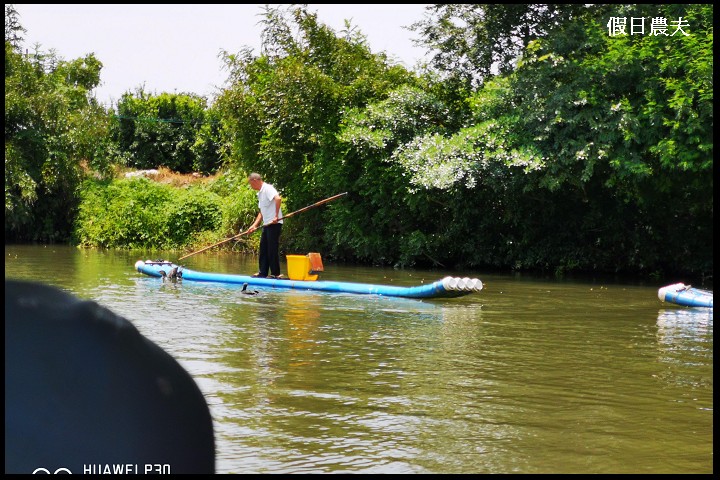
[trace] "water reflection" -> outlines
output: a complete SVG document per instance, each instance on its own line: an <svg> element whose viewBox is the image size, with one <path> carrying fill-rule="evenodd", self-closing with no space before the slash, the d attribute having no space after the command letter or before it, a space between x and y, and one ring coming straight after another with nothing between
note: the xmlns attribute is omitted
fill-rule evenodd
<svg viewBox="0 0 720 480"><path fill-rule="evenodd" d="M236 423L246 433L241 440L233 433L227 439L233 465L261 465L259 472L273 471L272 464L280 461L283 471L314 472L388 468L385 457L390 451L400 456L416 433L414 422L408 422L408 415L398 415L385 410L404 409L412 405L411 399L398 394L405 368L398 364L406 347L403 332L428 323L439 330L443 311L441 306L406 299L293 291L280 292L268 290L245 321L239 320L235 336L224 343L222 350L233 353L225 356L228 366L253 362L252 376L224 375L225 379L236 387L221 395L226 405L234 405L226 420ZM397 473L422 472L422 468L394 460L391 469ZM279 441L289 447L284 449L275 448ZM404 315L412 315L409 323Z"/></svg>
<svg viewBox="0 0 720 480"><path fill-rule="evenodd" d="M690 399L699 408L706 408L712 410L712 404L698 402L694 392L708 387L712 388L713 332L713 310L706 308L681 308L671 308L660 310L657 320L657 343L659 351L658 359L666 366L657 376L670 384L681 386L686 389L679 401ZM702 371L710 376L701 375Z"/></svg>
<svg viewBox="0 0 720 480"><path fill-rule="evenodd" d="M687 341L698 341L705 340L713 335L713 308L669 308L660 310L657 317L658 339L660 344L669 345L680 342Z"/></svg>
<svg viewBox="0 0 720 480"><path fill-rule="evenodd" d="M321 314L318 296L313 294L301 295L292 294L287 296L283 315L287 323L288 335L289 367L293 369L304 367L312 368L317 362L317 357L314 353L317 342L318 332L321 326Z"/></svg>

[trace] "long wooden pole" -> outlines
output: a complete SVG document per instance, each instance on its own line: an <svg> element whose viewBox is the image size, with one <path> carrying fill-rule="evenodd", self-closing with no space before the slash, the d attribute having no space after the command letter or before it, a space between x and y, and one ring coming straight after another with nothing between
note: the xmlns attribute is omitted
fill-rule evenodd
<svg viewBox="0 0 720 480"><path fill-rule="evenodd" d="M295 215L329 202L341 197L347 194L349 192L343 192L310 205L286 215L278 220L283 220ZM214 247L220 245L229 241L241 237L249 232L245 231L214 244L194 252L190 253L179 258L179 261L183 259L202 252Z"/></svg>

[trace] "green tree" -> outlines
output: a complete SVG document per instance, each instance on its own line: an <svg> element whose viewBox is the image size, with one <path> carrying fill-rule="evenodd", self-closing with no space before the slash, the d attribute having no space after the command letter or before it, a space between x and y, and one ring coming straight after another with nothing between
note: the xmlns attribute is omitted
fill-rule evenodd
<svg viewBox="0 0 720 480"><path fill-rule="evenodd" d="M162 93L158 95L147 94L142 88L138 88L135 93L126 92L118 102L111 135L125 163L129 166L143 169L165 167L177 172L186 173L197 171L208 173L217 171L221 163L218 149L220 125L216 114L208 110L206 98L193 94L178 94Z"/></svg>
<svg viewBox="0 0 720 480"><path fill-rule="evenodd" d="M420 34L420 39L415 42L426 47L432 54L431 65L437 70L444 73L450 82L458 87L462 85L478 85L493 75L508 73L514 70L517 60L531 41L548 35L556 28L585 10L586 6L573 4L435 4L426 6L427 15L423 19L411 25L410 29Z"/></svg>
<svg viewBox="0 0 720 480"><path fill-rule="evenodd" d="M102 65L93 54L68 62L61 59L52 51L46 53L36 49L27 55L22 53L18 34L22 31L13 9L6 7L5 144L5 239L13 241L65 241L70 238L73 217L77 208L77 188L83 176L92 171L102 174L109 172L106 112L98 105L91 92L98 84Z"/></svg>
<svg viewBox="0 0 720 480"><path fill-rule="evenodd" d="M413 81L413 76L400 66L389 64L385 54L371 54L365 37L348 24L340 36L327 26L318 22L316 14L308 12L303 5L287 8L267 8L264 18L262 55L255 57L248 48L235 55L225 54L225 61L230 74L230 86L219 98L216 104L227 122L228 143L232 149L230 154L238 168L245 171L259 171L280 188L292 191L294 199L301 207L325 195L339 193L325 180L314 175L318 156L331 154L343 111L350 108L362 106L375 99L386 97L389 91L399 85Z"/></svg>
<svg viewBox="0 0 720 480"><path fill-rule="evenodd" d="M419 136L424 134L441 136L448 133L447 125L453 123L448 107L431 94L410 86L402 86L390 92L386 99L371 103L364 107L349 110L343 119L342 130L338 136L338 151L342 152L342 161L322 161L319 171L335 185L353 193L350 200L336 206L329 214L327 242L336 257L373 263L408 265L435 259L436 254L431 250L444 224L442 217L443 204L422 190L409 188L407 177L398 163L391 161L393 155L399 155Z"/></svg>
<svg viewBox="0 0 720 480"><path fill-rule="evenodd" d="M457 238L481 239L463 257L474 265L488 264L482 244L493 243L500 263L520 268L569 270L707 274L712 272L712 5L588 6L553 26L545 35L528 42L514 70L496 81L487 81L470 102L473 112L472 123L450 138L423 139L396 156L415 185L431 190L472 192L462 204L471 206L476 198L485 198L484 209L492 211L496 222L482 223L482 231L461 230ZM610 17L665 18L676 23L682 18L689 23L690 35L608 35ZM493 164L500 168L487 169L489 158L513 160ZM448 46L445 52L450 58L465 54ZM471 142L453 140L467 134ZM512 173L520 166L523 175ZM494 195L487 198L488 186Z"/></svg>
<svg viewBox="0 0 720 480"><path fill-rule="evenodd" d="M19 51L23 41L23 34L26 33L26 29L20 24L19 15L13 4L5 4L5 41L9 43L13 50Z"/></svg>

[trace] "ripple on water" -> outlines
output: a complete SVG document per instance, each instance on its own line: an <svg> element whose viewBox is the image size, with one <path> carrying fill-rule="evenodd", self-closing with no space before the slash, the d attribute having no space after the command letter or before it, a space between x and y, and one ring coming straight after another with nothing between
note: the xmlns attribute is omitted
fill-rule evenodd
<svg viewBox="0 0 720 480"><path fill-rule="evenodd" d="M478 295L438 301L264 289L256 296L241 295L238 287L187 282L175 286L135 273L133 255L119 252L81 252L76 249L16 249L6 246L6 276L47 279L47 265L52 264L57 275L48 280L84 298L91 298L133 322L142 333L172 354L194 376L210 407L217 437L217 473L711 473L713 464L713 345L712 312L670 308L658 302L656 287L481 275L485 288ZM330 266L337 277L372 283L415 283L418 271ZM253 271L257 258L207 256L196 261L227 271ZM423 278L433 278L458 272L422 272Z"/></svg>

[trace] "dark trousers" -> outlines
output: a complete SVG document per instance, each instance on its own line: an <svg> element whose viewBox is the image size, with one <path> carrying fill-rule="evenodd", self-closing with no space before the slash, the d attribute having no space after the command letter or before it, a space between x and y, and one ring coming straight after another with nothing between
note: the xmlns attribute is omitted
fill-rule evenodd
<svg viewBox="0 0 720 480"><path fill-rule="evenodd" d="M278 223L269 225L263 227L260 244L259 259L259 272L260 276L266 276L269 274L276 276L280 275L280 265L279 246L282 224Z"/></svg>

